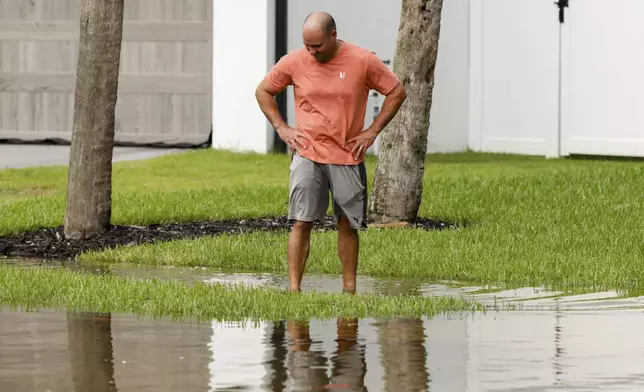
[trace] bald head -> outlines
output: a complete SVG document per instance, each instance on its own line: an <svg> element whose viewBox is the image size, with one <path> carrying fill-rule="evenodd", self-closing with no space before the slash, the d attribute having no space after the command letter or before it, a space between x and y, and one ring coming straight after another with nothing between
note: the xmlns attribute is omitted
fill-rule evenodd
<svg viewBox="0 0 644 392"><path fill-rule="evenodd" d="M317 11L308 15L304 21L302 29L303 39L304 44L308 52L319 62L324 63L332 59L336 53L338 48L337 41L337 34L335 20L331 15L325 12Z"/></svg>
<svg viewBox="0 0 644 392"><path fill-rule="evenodd" d="M316 11L309 14L305 19L303 25L303 31L309 29L313 30L317 30L322 33L329 36L336 30L336 26L334 18L329 14L325 12L320 11Z"/></svg>

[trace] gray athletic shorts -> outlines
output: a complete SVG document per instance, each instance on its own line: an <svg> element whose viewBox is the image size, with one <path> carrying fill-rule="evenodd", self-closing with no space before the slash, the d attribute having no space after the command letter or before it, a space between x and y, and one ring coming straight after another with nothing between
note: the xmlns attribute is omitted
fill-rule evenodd
<svg viewBox="0 0 644 392"><path fill-rule="evenodd" d="M331 192L333 201L333 209L336 221L343 215L347 217L353 229L367 228L366 216L367 212L367 177L364 163L352 165L319 164L294 153L290 167L290 190L288 219L293 220L311 222L324 220L329 204L329 192Z"/></svg>

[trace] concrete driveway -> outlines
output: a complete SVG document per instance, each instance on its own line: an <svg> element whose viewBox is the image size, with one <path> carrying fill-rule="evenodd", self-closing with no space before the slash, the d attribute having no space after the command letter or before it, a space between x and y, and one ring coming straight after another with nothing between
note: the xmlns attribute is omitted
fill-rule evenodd
<svg viewBox="0 0 644 392"><path fill-rule="evenodd" d="M40 166L59 165L68 165L70 146L66 145L49 145L0 143L0 169L5 168L20 168ZM186 149L164 148L130 147L114 147L113 162L145 159L164 155L184 152Z"/></svg>

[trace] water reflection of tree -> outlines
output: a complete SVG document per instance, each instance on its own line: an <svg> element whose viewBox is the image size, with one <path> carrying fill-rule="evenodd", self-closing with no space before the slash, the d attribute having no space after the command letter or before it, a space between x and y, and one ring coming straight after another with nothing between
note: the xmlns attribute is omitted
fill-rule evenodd
<svg viewBox="0 0 644 392"><path fill-rule="evenodd" d="M99 392L116 392L117 390L114 378L114 360L112 340L111 319L111 313L79 312L68 311L67 315L68 327L68 343L73 384L76 392L94 391ZM69 269L97 275L110 275L111 271L108 265L87 265L80 263L73 263L65 267Z"/></svg>
<svg viewBox="0 0 644 392"><path fill-rule="evenodd" d="M390 321L381 321L378 326L378 339L380 348L382 367L384 371L384 377L385 391L429 391L429 375L426 364L427 352L424 344L425 340L425 332L423 320L392 320Z"/></svg>
<svg viewBox="0 0 644 392"><path fill-rule="evenodd" d="M111 314L67 312L68 326L68 341L73 384L76 392L84 392L88 391L99 392L116 392L117 390L114 378L114 371L111 326Z"/></svg>
<svg viewBox="0 0 644 392"><path fill-rule="evenodd" d="M409 320L383 320L378 323L378 338L380 349L382 366L385 374L384 379L386 391L429 391L429 373L426 366L427 352L425 346L425 330L423 320L419 319L411 319ZM421 295L421 289L422 281L416 280L389 281L385 280L377 283L376 288L379 293L390 295Z"/></svg>

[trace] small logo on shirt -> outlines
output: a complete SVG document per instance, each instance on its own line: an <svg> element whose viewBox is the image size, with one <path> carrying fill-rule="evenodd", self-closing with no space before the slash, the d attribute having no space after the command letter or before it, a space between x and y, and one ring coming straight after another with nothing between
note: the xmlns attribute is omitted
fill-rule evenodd
<svg viewBox="0 0 644 392"><path fill-rule="evenodd" d="M345 72L340 72L339 75L340 79L344 79L345 77Z"/></svg>

